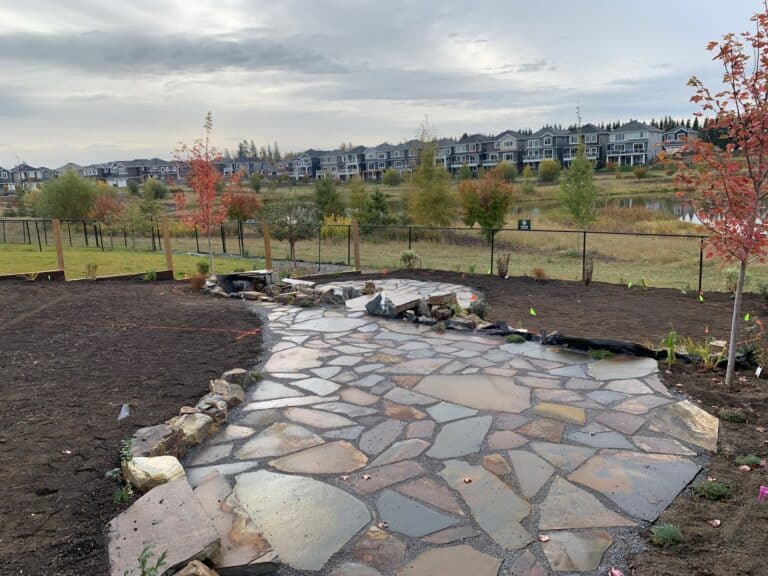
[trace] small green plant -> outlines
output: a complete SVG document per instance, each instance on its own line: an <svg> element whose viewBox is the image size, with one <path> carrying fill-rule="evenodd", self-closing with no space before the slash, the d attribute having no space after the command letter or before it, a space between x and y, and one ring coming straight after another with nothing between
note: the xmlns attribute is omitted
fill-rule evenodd
<svg viewBox="0 0 768 576"><path fill-rule="evenodd" d="M147 282L152 282L156 281L157 277L157 274L155 270L149 270L143 275L143 280Z"/></svg>
<svg viewBox="0 0 768 576"><path fill-rule="evenodd" d="M719 413L719 418L724 421L735 423L743 423L747 422L747 418L746 414L742 411L738 409L728 408L722 408Z"/></svg>
<svg viewBox="0 0 768 576"><path fill-rule="evenodd" d="M133 437L121 440L121 447L120 452L121 462L130 462L133 458Z"/></svg>
<svg viewBox="0 0 768 576"><path fill-rule="evenodd" d="M497 275L502 279L508 277L509 263L512 254L507 253L506 255L497 257Z"/></svg>
<svg viewBox="0 0 768 576"><path fill-rule="evenodd" d="M196 264L197 271L200 275L207 276L210 270L210 264L208 260L198 260Z"/></svg>
<svg viewBox="0 0 768 576"><path fill-rule="evenodd" d="M679 343L679 336L677 332L673 330L670 330L661 343L662 347L667 351L667 355L666 362L669 369L673 365L676 359L676 350Z"/></svg>
<svg viewBox="0 0 768 576"><path fill-rule="evenodd" d="M87 279L92 280L96 280L97 276L98 264L92 263L86 263L86 270L85 274Z"/></svg>
<svg viewBox="0 0 768 576"><path fill-rule="evenodd" d="M454 269L456 273L461 273L462 268L462 264L457 264Z"/></svg>
<svg viewBox="0 0 768 576"><path fill-rule="evenodd" d="M435 324L432 329L436 332L441 333L445 332L447 328L445 322L441 321Z"/></svg>
<svg viewBox="0 0 768 576"><path fill-rule="evenodd" d="M718 501L730 497L730 488L726 485L720 482L713 482L705 481L694 486L694 492L698 495L713 501Z"/></svg>
<svg viewBox="0 0 768 576"><path fill-rule="evenodd" d="M261 381L263 378L263 374L260 372L255 370L251 370L248 374L249 374L250 378L255 381Z"/></svg>
<svg viewBox="0 0 768 576"><path fill-rule="evenodd" d="M121 504L129 502L133 495L133 490L132 486L130 482L126 481L124 485L116 488L113 494L113 502L116 504Z"/></svg>
<svg viewBox="0 0 768 576"><path fill-rule="evenodd" d="M406 250L401 252L400 256L400 260L407 270L412 270L416 268L418 263L420 262L420 258L416 252L412 250Z"/></svg>
<svg viewBox="0 0 768 576"><path fill-rule="evenodd" d="M468 266L468 271L470 275L474 275L476 271L477 266L476 264L472 264Z"/></svg>
<svg viewBox="0 0 768 576"><path fill-rule="evenodd" d="M470 313L475 315L483 319L487 317L490 311L490 304L483 300L476 300L471 303L469 309Z"/></svg>
<svg viewBox="0 0 768 576"><path fill-rule="evenodd" d="M698 342L690 337L684 341L684 346L688 353L701 359L702 367L708 371L714 371L724 359L726 355L726 349L712 346L712 339L708 337L702 342Z"/></svg>
<svg viewBox="0 0 768 576"><path fill-rule="evenodd" d="M651 528L651 540L654 545L662 547L672 546L678 544L684 539L680 529L677 525L666 523L662 523Z"/></svg>
<svg viewBox="0 0 768 576"><path fill-rule="evenodd" d="M521 344L526 342L525 338L518 334L508 334L505 339L507 343Z"/></svg>
<svg viewBox="0 0 768 576"><path fill-rule="evenodd" d="M161 576L162 572L161 571L162 566L166 564L167 551L163 552L157 559L154 564L150 564L154 555L154 544L148 543L142 550L137 559L139 572L137 576ZM124 576L131 576L136 572L133 570L129 570L124 573Z"/></svg>
<svg viewBox="0 0 768 576"><path fill-rule="evenodd" d="M749 468L756 468L760 466L761 462L761 458L753 454L739 456L735 460L736 465L746 465L751 467Z"/></svg>
<svg viewBox="0 0 768 576"><path fill-rule="evenodd" d="M614 353L609 350L603 349L590 349L589 352L590 357L597 360L602 360L614 357Z"/></svg>

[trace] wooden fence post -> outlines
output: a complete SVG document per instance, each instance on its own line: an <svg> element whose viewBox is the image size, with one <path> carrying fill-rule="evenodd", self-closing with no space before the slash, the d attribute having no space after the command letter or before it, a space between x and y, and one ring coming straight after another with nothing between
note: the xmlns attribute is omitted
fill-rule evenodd
<svg viewBox="0 0 768 576"><path fill-rule="evenodd" d="M171 249L171 241L169 227L167 219L163 220L163 236L164 248L166 260L166 268L171 271L173 271L173 261Z"/></svg>
<svg viewBox="0 0 768 576"><path fill-rule="evenodd" d="M262 225L264 240L265 266L267 270L272 270L272 259L271 248L270 229L268 221L263 221Z"/></svg>
<svg viewBox="0 0 768 576"><path fill-rule="evenodd" d="M361 267L360 258L360 239L359 228L358 224L357 219L352 219L352 232L353 248L354 262L355 270L360 271Z"/></svg>
<svg viewBox="0 0 768 576"><path fill-rule="evenodd" d="M52 227L56 252L58 269L64 271L64 261L63 246L60 221L61 220L55 219L52 222Z"/></svg>

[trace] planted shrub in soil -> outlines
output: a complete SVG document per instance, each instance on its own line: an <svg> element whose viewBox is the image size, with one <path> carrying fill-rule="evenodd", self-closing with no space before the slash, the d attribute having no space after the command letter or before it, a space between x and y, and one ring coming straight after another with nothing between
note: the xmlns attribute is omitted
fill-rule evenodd
<svg viewBox="0 0 768 576"><path fill-rule="evenodd" d="M715 501L721 500L730 497L730 488L725 484L718 482L703 482L693 487L695 493L700 496Z"/></svg>
<svg viewBox="0 0 768 576"><path fill-rule="evenodd" d="M655 545L663 547L672 546L681 542L683 538L682 532L679 527L673 524L668 524L660 524L651 528L651 540Z"/></svg>

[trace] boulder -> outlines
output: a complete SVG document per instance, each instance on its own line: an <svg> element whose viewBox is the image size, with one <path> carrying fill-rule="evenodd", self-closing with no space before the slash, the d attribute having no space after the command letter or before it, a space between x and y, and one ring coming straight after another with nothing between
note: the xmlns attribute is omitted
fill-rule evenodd
<svg viewBox="0 0 768 576"><path fill-rule="evenodd" d="M433 293L429 295L428 300L428 304L431 306L442 306L451 307L459 305L455 292L442 292L440 293Z"/></svg>
<svg viewBox="0 0 768 576"><path fill-rule="evenodd" d="M235 368L224 372L219 378L229 383L238 384L242 386L245 385L248 378L248 373L245 369L239 368Z"/></svg>
<svg viewBox="0 0 768 576"><path fill-rule="evenodd" d="M341 290L344 301L359 297L364 294L358 289L354 287L350 286L342 286Z"/></svg>
<svg viewBox="0 0 768 576"><path fill-rule="evenodd" d="M431 312L431 309L426 298L420 298L416 309L416 313L420 316L430 316Z"/></svg>
<svg viewBox="0 0 768 576"><path fill-rule="evenodd" d="M214 393L208 393L199 400L196 407L200 409L202 413L211 417L214 421L219 422L226 420L227 416L228 406L229 406L227 397Z"/></svg>
<svg viewBox="0 0 768 576"><path fill-rule="evenodd" d="M462 331L474 331L474 322L467 318L458 317L454 317L446 321L446 327Z"/></svg>
<svg viewBox="0 0 768 576"><path fill-rule="evenodd" d="M412 310L407 310L404 315L404 319L409 322L416 322L417 318L416 312Z"/></svg>
<svg viewBox="0 0 768 576"><path fill-rule="evenodd" d="M373 281L366 281L365 284L363 291L363 294L368 295L373 295L376 291L376 287Z"/></svg>
<svg viewBox="0 0 768 576"><path fill-rule="evenodd" d="M180 430L173 428L166 424L161 424L143 428L136 431L133 435L131 446L131 452L134 457L149 457L169 455L171 456L180 457L186 453L187 447L184 441L184 437Z"/></svg>
<svg viewBox="0 0 768 576"><path fill-rule="evenodd" d="M311 289L315 287L316 283L311 281L299 279L289 278L284 278L281 282L288 285L294 289Z"/></svg>
<svg viewBox="0 0 768 576"><path fill-rule="evenodd" d="M200 443L209 435L214 433L219 430L219 425L208 415L201 413L193 413L177 416L167 421L168 426L178 429L183 433L185 443L189 446Z"/></svg>
<svg viewBox="0 0 768 576"><path fill-rule="evenodd" d="M183 569L176 573L176 576L218 576L218 573L201 562L197 560L193 560L184 567Z"/></svg>
<svg viewBox="0 0 768 576"><path fill-rule="evenodd" d="M246 300L259 301L266 295L262 292L258 291L241 291L241 297Z"/></svg>
<svg viewBox="0 0 768 576"><path fill-rule="evenodd" d="M294 298L291 304L298 307L313 307L316 303L314 297L303 293Z"/></svg>
<svg viewBox="0 0 768 576"><path fill-rule="evenodd" d="M437 324L437 320L434 319L428 316L419 316L416 320L417 323L430 326Z"/></svg>
<svg viewBox="0 0 768 576"><path fill-rule="evenodd" d="M475 330L481 330L485 328L492 327L493 324L484 320L478 316L474 314L468 314L467 319L471 321Z"/></svg>
<svg viewBox="0 0 768 576"><path fill-rule="evenodd" d="M209 388L211 393L222 398L226 401L228 409L240 404L243 402L245 397L243 389L239 384L229 382L223 379L210 380Z"/></svg>
<svg viewBox="0 0 768 576"><path fill-rule="evenodd" d="M274 298L282 292L281 287L275 284L270 284L264 287L263 291L269 298Z"/></svg>
<svg viewBox="0 0 768 576"><path fill-rule="evenodd" d="M185 475L184 469L177 458L173 456L166 456L144 457L139 456L123 462L122 467L123 476L133 486L142 492L146 492L160 485Z"/></svg>
<svg viewBox="0 0 768 576"><path fill-rule="evenodd" d="M209 292L213 295L223 297L229 297L229 294L221 287L217 285L210 288L209 287Z"/></svg>
<svg viewBox="0 0 768 576"><path fill-rule="evenodd" d="M393 318L396 316L394 308L394 303L383 293L378 293L375 297L368 302L365 307L367 312L372 315Z"/></svg>
<svg viewBox="0 0 768 576"><path fill-rule="evenodd" d="M109 575L114 576L136 573L137 559L149 542L153 545L154 559L166 551L166 564L162 567L172 572L173 568L183 566L194 559L212 559L219 554L220 538L212 520L195 497L186 477L181 477L159 486L144 495L109 523L108 529Z"/></svg>
<svg viewBox="0 0 768 576"><path fill-rule="evenodd" d="M283 292L278 294L274 297L276 302L283 305L288 305L293 303L294 299L301 294L298 292Z"/></svg>
<svg viewBox="0 0 768 576"><path fill-rule="evenodd" d="M431 310L431 315L435 320L440 321L445 321L451 318L454 314L453 309L445 307L433 306Z"/></svg>

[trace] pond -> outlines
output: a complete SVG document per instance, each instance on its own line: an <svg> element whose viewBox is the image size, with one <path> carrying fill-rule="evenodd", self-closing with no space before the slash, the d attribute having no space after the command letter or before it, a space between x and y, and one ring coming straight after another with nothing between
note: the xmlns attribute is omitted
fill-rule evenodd
<svg viewBox="0 0 768 576"><path fill-rule="evenodd" d="M648 210L674 216L681 221L696 224L700 223L693 209L682 200L674 197L656 195L654 196L621 197L607 198L607 205L622 208L642 207ZM532 200L513 203L511 210L515 214L529 214L533 216L540 215L558 206L559 200Z"/></svg>

